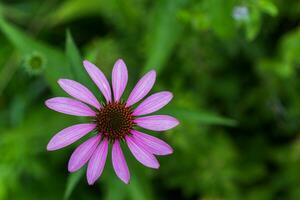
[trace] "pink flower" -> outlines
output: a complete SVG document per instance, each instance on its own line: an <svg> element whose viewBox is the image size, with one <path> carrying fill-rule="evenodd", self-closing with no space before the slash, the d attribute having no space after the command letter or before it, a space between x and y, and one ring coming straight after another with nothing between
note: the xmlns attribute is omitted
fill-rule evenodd
<svg viewBox="0 0 300 200"><path fill-rule="evenodd" d="M156 131L164 131L173 128L179 124L178 120L173 117L166 115L158 115L142 116L154 112L160 109L170 102L173 96L171 92L166 91L155 93L148 97L140 104L133 109L133 105L145 97L154 85L157 73L153 70L145 74L138 82L130 94L126 102L121 101L121 97L127 84L128 76L127 68L123 60L119 59L115 64L112 73L112 87L113 95L108 81L100 69L93 64L87 61L83 62L85 68L91 78L102 93L106 101L105 103L100 103L94 95L85 86L75 81L61 78L58 82L63 90L75 99L64 97L57 97L49 99L45 102L47 107L58 112L70 115L90 117L90 122L74 125L66 128L62 130L53 137L48 144L47 151L53 151L68 146L94 130L96 134L76 148L72 154L68 164L68 171L75 172L88 163L87 172L87 180L90 185L94 184L96 180L100 177L104 168L107 156L109 143L112 145L112 162L115 173L125 184L129 183L130 175L128 167L120 145L121 142L125 142L136 159L145 166L156 169L160 167L155 155L167 155L172 153L173 149L165 142L157 138L136 130L136 126L146 129Z"/></svg>

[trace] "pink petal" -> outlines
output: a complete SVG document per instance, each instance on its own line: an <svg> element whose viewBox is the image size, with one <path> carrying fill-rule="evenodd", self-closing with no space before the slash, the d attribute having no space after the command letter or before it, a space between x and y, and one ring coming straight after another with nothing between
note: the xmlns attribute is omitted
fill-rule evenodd
<svg viewBox="0 0 300 200"><path fill-rule="evenodd" d="M159 110L160 109L170 102L173 97L172 93L170 92L165 91L163 92L159 92L152 95L148 97L134 110L133 115L137 116L139 115L143 115L147 114L152 113Z"/></svg>
<svg viewBox="0 0 300 200"><path fill-rule="evenodd" d="M63 89L65 91L70 95L75 98L79 100L95 107L98 109L100 109L100 105L98 101L94 95L90 91L90 90L81 84L75 81L66 79L60 79L58 82L59 84Z"/></svg>
<svg viewBox="0 0 300 200"><path fill-rule="evenodd" d="M117 102L119 101L126 87L128 79L128 73L127 68L123 60L122 59L118 59L114 65L114 67L112 73L112 84L114 97L114 101Z"/></svg>
<svg viewBox="0 0 300 200"><path fill-rule="evenodd" d="M165 142L157 138L147 134L134 130L131 131L131 132L135 140L139 142L144 145L144 148L153 154L158 155L166 155L171 154L173 153L173 149Z"/></svg>
<svg viewBox="0 0 300 200"><path fill-rule="evenodd" d="M106 139L104 139L97 148L93 154L89 162L87 170L87 178L89 185L91 185L95 183L96 181L101 175L103 171L105 164L107 156L108 148L108 140Z"/></svg>
<svg viewBox="0 0 300 200"><path fill-rule="evenodd" d="M141 117L134 120L137 125L143 128L155 131L163 131L174 128L176 126L180 123L179 122L176 118L166 115L153 115L151 116Z"/></svg>
<svg viewBox="0 0 300 200"><path fill-rule="evenodd" d="M155 82L156 76L156 72L153 70L143 76L138 82L130 94L126 104L128 106L130 106L136 103L146 96L148 93L152 88Z"/></svg>
<svg viewBox="0 0 300 200"><path fill-rule="evenodd" d="M96 114L92 109L85 104L81 102L70 98L62 97L56 97L54 98L48 99L45 103L47 107L58 112L60 112L66 114L78 116L95 116Z"/></svg>
<svg viewBox="0 0 300 200"><path fill-rule="evenodd" d="M94 82L97 86L104 96L107 102L111 102L112 101L111 94L111 89L108 81L102 71L95 65L86 60L83 63L84 66L89 75Z"/></svg>
<svg viewBox="0 0 300 200"><path fill-rule="evenodd" d="M118 140L115 140L115 141L112 148L112 161L114 170L116 174L124 183L128 184L130 179L130 175L128 167L126 163L126 161L123 154L120 144Z"/></svg>
<svg viewBox="0 0 300 200"><path fill-rule="evenodd" d="M127 135L126 140L127 144L130 150L136 159L141 163L146 166L150 168L155 168L155 169L159 168L159 164L157 160L154 155L149 152L142 147L142 145L131 137Z"/></svg>
<svg viewBox="0 0 300 200"><path fill-rule="evenodd" d="M94 124L78 124L66 128L57 133L50 141L47 146L47 150L50 151L56 150L67 146L73 143L81 138L91 131L96 128L96 125Z"/></svg>
<svg viewBox="0 0 300 200"><path fill-rule="evenodd" d="M72 154L68 164L68 168L69 172L74 172L78 170L89 160L96 148L100 141L100 138L102 138L98 135L96 135L80 145L81 146L78 146Z"/></svg>

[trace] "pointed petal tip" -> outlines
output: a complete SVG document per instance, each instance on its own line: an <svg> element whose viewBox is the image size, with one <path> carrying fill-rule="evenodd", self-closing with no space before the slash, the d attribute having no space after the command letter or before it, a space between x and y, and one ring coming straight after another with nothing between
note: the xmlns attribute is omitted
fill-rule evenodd
<svg viewBox="0 0 300 200"><path fill-rule="evenodd" d="M53 150L50 146L49 148L49 144L46 148L47 151L53 151Z"/></svg>
<svg viewBox="0 0 300 200"><path fill-rule="evenodd" d="M86 71L88 71L89 68L90 70L92 63L90 61L86 60L84 60L83 63L83 65Z"/></svg>
<svg viewBox="0 0 300 200"><path fill-rule="evenodd" d="M97 181L92 179L88 177L87 178L88 185L93 186L91 185L95 185L93 184Z"/></svg>
<svg viewBox="0 0 300 200"><path fill-rule="evenodd" d="M166 94L170 96L171 100L174 96L173 93L169 91L166 91Z"/></svg>
<svg viewBox="0 0 300 200"><path fill-rule="evenodd" d="M173 125L169 128L172 129L176 127L180 124L179 120L173 117Z"/></svg>
<svg viewBox="0 0 300 200"><path fill-rule="evenodd" d="M170 116L170 120L173 121L173 124L172 124L170 129L174 128L180 124L179 120L176 118L172 116Z"/></svg>
<svg viewBox="0 0 300 200"><path fill-rule="evenodd" d="M86 70L92 68L92 65L95 65L93 63L87 60L85 60L82 62L84 67Z"/></svg>
<svg viewBox="0 0 300 200"><path fill-rule="evenodd" d="M71 174L72 173L76 171L73 166L69 165L68 166L68 170Z"/></svg>
<svg viewBox="0 0 300 200"><path fill-rule="evenodd" d="M130 182L130 180L128 179L121 179L125 184L129 184Z"/></svg>
<svg viewBox="0 0 300 200"><path fill-rule="evenodd" d="M73 81L74 80L63 78L61 78L57 80L57 83L61 86L65 84L69 81Z"/></svg>
<svg viewBox="0 0 300 200"><path fill-rule="evenodd" d="M155 70L151 70L147 73L149 73L154 76L156 76L156 74L157 74Z"/></svg>
<svg viewBox="0 0 300 200"><path fill-rule="evenodd" d="M59 83L66 81L64 80L69 80L67 79L61 78L56 81Z"/></svg>
<svg viewBox="0 0 300 200"><path fill-rule="evenodd" d="M118 62L125 63L123 59L122 58L118 58L116 62L117 64L117 62L120 63Z"/></svg>
<svg viewBox="0 0 300 200"><path fill-rule="evenodd" d="M168 103L165 105L169 104L169 103L173 98L174 96L172 92L168 91L165 92L166 98L168 98Z"/></svg>
<svg viewBox="0 0 300 200"><path fill-rule="evenodd" d="M69 163L68 164L68 171L71 173L73 173L81 169L83 167L78 168L78 167Z"/></svg>
<svg viewBox="0 0 300 200"><path fill-rule="evenodd" d="M164 155L168 155L173 154L174 151L173 148L170 147L168 152L167 150L164 154ZM163 156L163 155L162 154L162 156Z"/></svg>
<svg viewBox="0 0 300 200"><path fill-rule="evenodd" d="M154 163L150 166L146 166L146 167L157 170L158 169L160 168L160 165L158 161L154 164Z"/></svg>
<svg viewBox="0 0 300 200"><path fill-rule="evenodd" d="M180 123L178 119L174 118L175 124L174 122L174 127L178 126Z"/></svg>
<svg viewBox="0 0 300 200"><path fill-rule="evenodd" d="M85 59L84 61L83 59L83 65L90 64L91 62Z"/></svg>
<svg viewBox="0 0 300 200"><path fill-rule="evenodd" d="M81 168L77 169L76 170L76 166L73 164L69 162L68 165L68 171L71 173L73 173L80 169Z"/></svg>
<svg viewBox="0 0 300 200"><path fill-rule="evenodd" d="M170 150L169 154L173 154L174 153L174 149L170 146Z"/></svg>
<svg viewBox="0 0 300 200"><path fill-rule="evenodd" d="M118 177L123 183L128 184L130 183L130 176L118 176Z"/></svg>
<svg viewBox="0 0 300 200"><path fill-rule="evenodd" d="M66 83L68 80L69 79L65 79L61 78L62 79L58 79L57 82L60 87L63 88L63 87Z"/></svg>
<svg viewBox="0 0 300 200"><path fill-rule="evenodd" d="M51 109L51 99L47 99L45 102L45 106Z"/></svg>
<svg viewBox="0 0 300 200"><path fill-rule="evenodd" d="M168 98L168 103L172 100L174 96L172 92L168 91L164 91L160 92L162 94L166 97Z"/></svg>
<svg viewBox="0 0 300 200"><path fill-rule="evenodd" d="M52 144L49 142L46 148L48 152L49 151L53 151L57 149L53 148Z"/></svg>
<svg viewBox="0 0 300 200"><path fill-rule="evenodd" d="M156 75L157 75L155 70L152 70L148 72L148 75L153 79L153 83L152 86L153 86L156 80Z"/></svg>
<svg viewBox="0 0 300 200"><path fill-rule="evenodd" d="M127 70L127 68L124 60L120 58L118 59L117 60L114 65L114 67L118 67L125 68L126 72Z"/></svg>

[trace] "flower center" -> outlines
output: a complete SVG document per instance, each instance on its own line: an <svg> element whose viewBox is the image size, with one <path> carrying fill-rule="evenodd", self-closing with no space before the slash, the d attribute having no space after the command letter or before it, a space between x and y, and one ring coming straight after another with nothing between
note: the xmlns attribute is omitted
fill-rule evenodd
<svg viewBox="0 0 300 200"><path fill-rule="evenodd" d="M113 102L105 105L97 112L96 119L97 129L99 133L103 134L103 136L108 138L110 140L120 139L124 139L125 136L130 134L130 131L134 125L134 117L132 116L132 112L133 112L131 107L127 107L126 108L125 103Z"/></svg>

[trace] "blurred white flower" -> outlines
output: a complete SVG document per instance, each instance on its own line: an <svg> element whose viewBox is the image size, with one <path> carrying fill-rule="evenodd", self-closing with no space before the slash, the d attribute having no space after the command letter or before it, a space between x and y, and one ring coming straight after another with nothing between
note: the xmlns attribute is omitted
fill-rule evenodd
<svg viewBox="0 0 300 200"><path fill-rule="evenodd" d="M249 12L248 7L244 6L235 6L233 9L232 15L235 20L240 21L245 21L249 19Z"/></svg>

